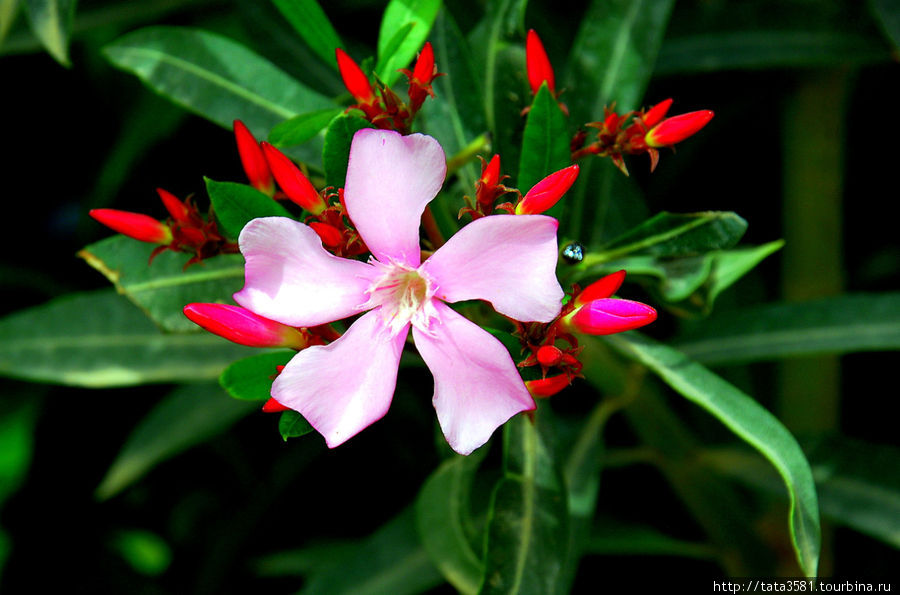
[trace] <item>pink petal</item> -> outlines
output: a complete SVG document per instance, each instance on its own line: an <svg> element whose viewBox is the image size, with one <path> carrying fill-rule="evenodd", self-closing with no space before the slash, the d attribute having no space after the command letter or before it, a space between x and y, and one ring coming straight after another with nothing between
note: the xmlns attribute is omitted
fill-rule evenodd
<svg viewBox="0 0 900 595"><path fill-rule="evenodd" d="M239 238L240 249L246 261L244 288L233 296L237 303L259 315L292 326L313 326L334 321L359 313L359 306L368 299L365 293L377 272L374 267L363 262L336 257L325 250L317 233L306 225L287 218L272 217L253 220L244 227Z"/></svg>
<svg viewBox="0 0 900 595"><path fill-rule="evenodd" d="M558 224L556 219L540 215L497 215L480 218L470 223L452 237L421 266L436 283L435 296L449 302L476 299L488 300L497 311L516 320L548 322L560 313L563 291L557 280L555 272L558 254L556 235Z"/></svg>
<svg viewBox="0 0 900 595"><path fill-rule="evenodd" d="M349 216L375 258L387 264L391 259L416 267L420 262L419 233L420 219L426 205L436 196L442 185L446 171L446 162L443 150L435 139L419 134L404 136L392 131L364 129L356 133L351 145L344 194L344 199Z"/></svg>
<svg viewBox="0 0 900 595"><path fill-rule="evenodd" d="M272 386L272 397L282 404L299 412L325 439L330 448L336 447L385 415L390 405L395 388L400 356L408 331L408 327L392 338L376 309L360 317L341 338L325 346L312 346L298 353L285 367Z"/></svg>
<svg viewBox="0 0 900 595"><path fill-rule="evenodd" d="M441 428L450 446L458 453L466 455L485 443L497 428L517 413L535 409L535 403L527 390L509 353L497 339L444 304L435 300L438 317L431 325L433 336L413 326L413 333L416 346L435 378L435 390L433 401Z"/></svg>

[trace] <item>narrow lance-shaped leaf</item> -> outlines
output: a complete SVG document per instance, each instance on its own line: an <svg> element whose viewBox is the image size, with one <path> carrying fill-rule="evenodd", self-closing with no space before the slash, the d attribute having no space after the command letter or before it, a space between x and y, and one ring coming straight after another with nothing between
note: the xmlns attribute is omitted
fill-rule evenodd
<svg viewBox="0 0 900 595"><path fill-rule="evenodd" d="M310 48L326 63L336 70L335 49L343 46L339 36L319 4L316 0L273 0L274 4L291 25L300 35Z"/></svg>
<svg viewBox="0 0 900 595"><path fill-rule="evenodd" d="M794 548L800 567L807 576L816 576L821 540L818 503L813 477L808 461L794 438L780 422L754 400L705 368L676 350L635 333L590 339L602 341L624 356L642 363L680 394L705 409L723 423L740 438L756 449L775 467L786 486L790 502L789 527Z"/></svg>
<svg viewBox="0 0 900 595"><path fill-rule="evenodd" d="M378 58L375 70L380 79L390 86L401 76L397 69L408 67L426 40L439 10L442 4L441 0L391 0L385 10L379 31L378 46ZM407 33L399 43L392 41L395 33L412 23Z"/></svg>
<svg viewBox="0 0 900 595"><path fill-rule="evenodd" d="M64 66L70 66L68 48L71 29L76 7L76 0L25 0L26 12L33 32L54 59Z"/></svg>
<svg viewBox="0 0 900 595"><path fill-rule="evenodd" d="M167 251L160 254L148 265L149 257L155 246L121 236L113 236L84 248L78 255L109 279L120 293L124 294L141 308L165 331L195 331L199 328L184 316L183 307L189 303L219 302L226 301L243 286L244 270L242 256L235 254L221 255L183 269L189 255Z"/></svg>
<svg viewBox="0 0 900 595"><path fill-rule="evenodd" d="M527 116L523 137L518 173L517 186L523 194L547 175L565 168L571 164L566 118L545 82L541 87L532 104Z"/></svg>
<svg viewBox="0 0 900 595"><path fill-rule="evenodd" d="M285 217L291 217L290 213L276 201L249 185L231 182L220 182L205 178L206 188L213 206L216 217L228 238L238 239L240 232L247 223L254 218L274 216Z"/></svg>
<svg viewBox="0 0 900 595"><path fill-rule="evenodd" d="M271 130L268 139L270 143L279 148L300 145L315 137L325 130L331 121L343 111L341 108L327 108L295 116L277 125Z"/></svg>
<svg viewBox="0 0 900 595"><path fill-rule="evenodd" d="M344 186L351 142L355 133L364 128L371 128L372 124L358 115L359 112L351 111L351 112L339 115L331 121L326 132L323 153L323 161L326 178L326 184L335 188L340 188Z"/></svg>
<svg viewBox="0 0 900 595"><path fill-rule="evenodd" d="M257 138L266 138L270 129L280 122L305 112L336 107L330 99L306 87L262 57L230 39L198 29L158 26L138 30L118 39L104 48L105 54L114 65L135 74L149 86L181 106L230 130L234 119L241 119ZM297 150L294 155L305 161L317 162L321 145L311 143Z"/></svg>
<svg viewBox="0 0 900 595"><path fill-rule="evenodd" d="M97 490L97 496L102 499L111 497L141 477L161 462L222 432L255 409L257 404L230 399L217 384L194 384L178 388L156 405L136 427L113 462Z"/></svg>
<svg viewBox="0 0 900 595"><path fill-rule="evenodd" d="M677 340L678 349L701 363L716 365L776 360L785 357L900 349L900 292L880 294L853 294L799 303L775 303L739 310L708 319Z"/></svg>
<svg viewBox="0 0 900 595"><path fill-rule="evenodd" d="M17 312L0 320L0 374L33 381L92 387L128 386L156 382L171 382L215 380L230 362L253 353L252 349L234 344L208 333L163 334L136 306L110 289L69 295L40 306Z"/></svg>
<svg viewBox="0 0 900 595"><path fill-rule="evenodd" d="M525 415L519 415L504 426L504 475L497 484L491 506L486 544L484 581L480 593L539 594L562 592L563 572L569 539L568 512L564 484L557 469L549 446L539 431L540 413L535 423Z"/></svg>

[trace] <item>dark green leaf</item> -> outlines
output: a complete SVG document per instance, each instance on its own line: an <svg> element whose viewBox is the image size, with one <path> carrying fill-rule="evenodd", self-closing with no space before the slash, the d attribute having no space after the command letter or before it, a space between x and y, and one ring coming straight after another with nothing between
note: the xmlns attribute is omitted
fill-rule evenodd
<svg viewBox="0 0 900 595"><path fill-rule="evenodd" d="M400 76L399 69L408 67L426 40L442 3L441 0L391 0L385 10L379 31L378 44L378 63L375 70L379 78L389 86L396 82ZM411 24L408 33L402 36L402 40L398 45L394 38L397 32Z"/></svg>
<svg viewBox="0 0 900 595"><path fill-rule="evenodd" d="M185 270L184 265L190 257L186 254L167 251L160 254L148 265L149 257L155 246L118 235L93 244L80 251L78 255L109 279L120 293L124 294L142 309L165 331L195 331L199 328L184 316L183 307L189 303L202 302L221 302L226 300L243 286L244 273L243 258L237 254L221 255L193 265Z"/></svg>
<svg viewBox="0 0 900 595"><path fill-rule="evenodd" d="M315 137L326 128L331 121L344 110L340 108L328 108L299 115L275 126L271 131L268 138L269 142L277 147L288 147L302 144Z"/></svg>
<svg viewBox="0 0 900 595"><path fill-rule="evenodd" d="M708 411L739 437L760 452L775 467L787 488L790 502L789 527L798 562L806 575L815 576L818 563L821 539L817 496L809 464L795 439L779 421L750 397L678 351L636 333L629 333L596 338L621 354L646 366L677 392Z"/></svg>
<svg viewBox="0 0 900 595"><path fill-rule="evenodd" d="M641 555L658 556L662 555L706 559L714 558L716 553L712 545L674 538L650 527L624 524L613 519L604 519L594 528L585 548L585 553L618 556Z"/></svg>
<svg viewBox="0 0 900 595"><path fill-rule="evenodd" d="M885 62L891 59L887 48L876 40L863 34L843 31L761 30L757 31L735 31L724 33L704 33L700 35L669 39L664 42L656 67L656 74L665 75L735 69L759 69L781 67L807 67L841 65L858 65L870 63Z"/></svg>
<svg viewBox="0 0 900 595"><path fill-rule="evenodd" d="M249 185L232 182L219 182L204 177L207 191L214 209L215 215L226 236L232 239L237 239L244 226L254 218L275 216L280 217L291 217L290 213L275 200Z"/></svg>
<svg viewBox="0 0 900 595"><path fill-rule="evenodd" d="M574 122L596 121L603 118L603 108L615 102L616 109L619 113L637 108L649 80L674 2L670 0L594 0L583 17L568 61L569 69L565 74L566 101Z"/></svg>
<svg viewBox="0 0 900 595"><path fill-rule="evenodd" d="M107 472L96 492L98 498L105 499L114 495L137 480L158 464L224 431L256 408L257 404L230 399L217 384L183 385L157 404L135 428Z"/></svg>
<svg viewBox="0 0 900 595"><path fill-rule="evenodd" d="M25 0L26 12L34 34L54 59L64 66L70 66L68 51L69 40L76 7L76 0Z"/></svg>
<svg viewBox="0 0 900 595"><path fill-rule="evenodd" d="M323 153L323 161L326 178L326 185L341 189L344 185L351 143L355 133L364 128L373 128L372 124L358 115L359 112L348 112L335 117L330 123L326 132Z"/></svg>
<svg viewBox="0 0 900 595"><path fill-rule="evenodd" d="M275 5L306 43L325 62L337 70L337 64L335 56L335 49L343 46L339 36L326 15L316 0L272 0Z"/></svg>
<svg viewBox="0 0 900 595"><path fill-rule="evenodd" d="M134 305L110 289L66 296L42 305L15 313L0 320L0 374L36 381L91 387L129 386L153 382L170 382L215 380L230 362L254 352L249 348L236 345L209 333L164 334Z"/></svg>
<svg viewBox="0 0 900 595"><path fill-rule="evenodd" d="M287 410L282 413L279 419L279 431L284 441L286 441L290 438L300 437L314 431L314 428L304 419L300 413L292 410Z"/></svg>
<svg viewBox="0 0 900 595"><path fill-rule="evenodd" d="M6 394L11 399L0 408L0 506L17 489L25 477L30 464L34 445L35 427L38 419L39 401L23 391L21 394ZM2 568L3 555L0 551L0 568Z"/></svg>
<svg viewBox="0 0 900 595"><path fill-rule="evenodd" d="M585 261L601 261L628 254L648 254L661 257L677 257L697 255L713 250L731 248L740 240L747 228L746 221L733 212L718 212L713 211L693 214L677 214L662 212L602 247L599 257L586 257ZM586 267L593 263L582 264Z"/></svg>
<svg viewBox="0 0 900 595"><path fill-rule="evenodd" d="M854 294L800 303L784 303L763 305L713 317L678 340L676 344L681 351L702 363L716 365L779 359L785 357L863 351L900 349L900 292L879 294Z"/></svg>
<svg viewBox="0 0 900 595"><path fill-rule="evenodd" d="M286 364L297 352L291 351L279 351L275 352L258 354L235 362L225 369L219 379L220 384L228 393L233 398L244 400L269 400L274 376L277 372L277 366Z"/></svg>
<svg viewBox="0 0 900 595"><path fill-rule="evenodd" d="M314 572L302 591L301 595L413 595L425 592L441 584L442 579L420 544L416 530L414 508L409 507L357 546L351 549L334 564L322 572Z"/></svg>
<svg viewBox="0 0 900 595"><path fill-rule="evenodd" d="M469 505L469 493L476 470L485 453L484 448L467 457L455 456L443 463L423 484L416 502L417 525L422 542L432 561L450 584L463 594L476 593L483 577L484 567L467 536L467 525L471 524Z"/></svg>
<svg viewBox="0 0 900 595"><path fill-rule="evenodd" d="M19 0L0 0L0 46L1 46L14 22L19 6Z"/></svg>
<svg viewBox="0 0 900 595"><path fill-rule="evenodd" d="M870 10L878 23L894 47L895 51L900 47L900 2L897 0L869 0Z"/></svg>
<svg viewBox="0 0 900 595"><path fill-rule="evenodd" d="M538 411L537 421L532 422L526 415L519 415L504 425L504 475L496 487L490 512L485 557L486 567L481 593L517 594L522 593L549 594L562 592L563 567L566 559L569 536L567 501L565 489L546 440L539 434L540 416Z"/></svg>
<svg viewBox="0 0 900 595"><path fill-rule="evenodd" d="M518 173L517 186L523 194L543 178L552 173L571 165L566 118L545 82L535 97L527 116L523 137Z"/></svg>
<svg viewBox="0 0 900 595"><path fill-rule="evenodd" d="M117 533L111 545L129 564L138 573L150 576L159 576L169 567L172 557L172 551L168 544L157 534L141 530L123 530Z"/></svg>
<svg viewBox="0 0 900 595"><path fill-rule="evenodd" d="M135 74L153 89L181 106L222 126L231 129L234 119L241 119L257 138L266 138L269 131L280 122L306 112L336 107L331 100L304 86L263 58L233 41L215 34L196 29L160 26L142 29L129 34L106 46L105 54L114 65ZM299 148L296 156L305 161L317 162L321 148L316 142Z"/></svg>

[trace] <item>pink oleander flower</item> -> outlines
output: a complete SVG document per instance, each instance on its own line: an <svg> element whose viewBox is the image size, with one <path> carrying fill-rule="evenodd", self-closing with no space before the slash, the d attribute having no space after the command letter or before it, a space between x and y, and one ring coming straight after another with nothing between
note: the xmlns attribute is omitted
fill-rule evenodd
<svg viewBox="0 0 900 595"><path fill-rule="evenodd" d="M241 233L239 243L246 262L244 288L233 297L242 306L263 317L294 327L311 327L362 314L340 338L329 344L300 350L274 381L271 395L276 401L301 413L333 449L385 415L394 395L400 356L411 328L415 346L434 376L433 403L444 435L453 449L464 455L483 445L500 425L516 414L536 407L509 353L497 339L450 308L447 303L476 299L488 300L499 313L516 320L550 322L560 313L563 292L555 277L558 221L542 215L493 215L472 221L422 263L419 241L419 222L426 206L440 190L446 171L445 153L435 139L419 134L404 136L392 131L363 129L352 140L344 193L347 213L373 256L366 262L341 258L327 252L315 230L288 218L262 218L251 221Z"/></svg>

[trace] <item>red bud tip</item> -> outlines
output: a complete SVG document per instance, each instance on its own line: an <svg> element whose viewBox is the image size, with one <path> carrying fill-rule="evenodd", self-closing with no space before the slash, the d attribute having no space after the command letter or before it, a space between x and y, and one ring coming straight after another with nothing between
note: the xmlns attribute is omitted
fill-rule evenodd
<svg viewBox="0 0 900 595"><path fill-rule="evenodd" d="M651 107L641 118L644 124L649 128L653 127L663 119L674 101L670 98L669 98Z"/></svg>
<svg viewBox="0 0 900 595"><path fill-rule="evenodd" d="M287 347L299 350L308 346L308 341L298 329L259 316L249 310L237 306L213 303L191 303L182 308L186 317L206 330L236 343L252 347Z"/></svg>
<svg viewBox="0 0 900 595"><path fill-rule="evenodd" d="M274 183L272 175L260 145L246 126L239 120L234 120L233 127L237 146L242 165L249 182L256 189L270 196L274 194Z"/></svg>
<svg viewBox="0 0 900 595"><path fill-rule="evenodd" d="M435 66L433 49L430 42L426 42L419 54L413 73L413 78L419 82L423 86L430 84L434 77L435 71Z"/></svg>
<svg viewBox="0 0 900 595"><path fill-rule="evenodd" d="M274 413L286 411L290 409L290 408L283 405L277 401L273 398L269 398L262 407L262 411L266 413Z"/></svg>
<svg viewBox="0 0 900 595"><path fill-rule="evenodd" d="M495 154L483 167L482 174L480 180L482 184L493 187L499 183L500 179L500 158L499 154Z"/></svg>
<svg viewBox="0 0 900 595"><path fill-rule="evenodd" d="M559 375L541 379L525 381L526 387L532 396L536 398L546 398L555 395L570 385L570 380L565 373Z"/></svg>
<svg viewBox="0 0 900 595"><path fill-rule="evenodd" d="M320 214L326 207L324 200L311 183L296 165L284 154L268 142L262 141L261 146L267 162L275 179L282 190L288 198L306 210L316 215Z"/></svg>
<svg viewBox="0 0 900 595"><path fill-rule="evenodd" d="M648 146L655 148L670 146L682 141L699 131L713 118L714 112L707 110L701 110L667 118L651 129L645 136L645 141Z"/></svg>
<svg viewBox="0 0 900 595"><path fill-rule="evenodd" d="M359 102L366 105L372 105L375 101L375 95L367 77L352 58L339 48L336 48L336 57L340 73L346 88L355 99Z"/></svg>
<svg viewBox="0 0 900 595"><path fill-rule="evenodd" d="M119 233L140 241L165 245L173 242L173 236L169 226L147 215L111 209L94 209L89 211L89 215L97 221Z"/></svg>
<svg viewBox="0 0 900 595"><path fill-rule="evenodd" d="M555 93L555 81L553 69L550 63L543 45L537 33L533 29L528 32L526 40L526 62L528 78L533 94L537 94L542 83L546 81L550 91Z"/></svg>
<svg viewBox="0 0 900 595"><path fill-rule="evenodd" d="M657 317L657 312L651 307L643 303L621 299L607 298L592 301L584 305L562 319L563 326L569 330L591 335L607 335L634 329L644 326L654 321Z"/></svg>
<svg viewBox="0 0 900 595"><path fill-rule="evenodd" d="M543 345L537 350L536 355L537 361L544 367L550 367L558 365L563 360L563 351L552 345Z"/></svg>
<svg viewBox="0 0 900 595"><path fill-rule="evenodd" d="M164 206L174 221L186 225L195 225L197 223L191 215L191 211L185 203L173 194L161 188L157 188L156 190Z"/></svg>
<svg viewBox="0 0 900 595"><path fill-rule="evenodd" d="M575 164L553 173L541 180L530 189L516 207L515 211L516 215L542 213L552 208L571 187L577 178L579 171L579 166Z"/></svg>
<svg viewBox="0 0 900 595"><path fill-rule="evenodd" d="M608 298L612 297L621 286L625 279L626 275L626 270L621 270L601 278L588 286L575 297L575 305L580 306L595 300Z"/></svg>
<svg viewBox="0 0 900 595"><path fill-rule="evenodd" d="M328 247L333 248L337 247L343 244L343 236L340 230L329 224L318 222L310 222L309 225L319 236L323 244Z"/></svg>

